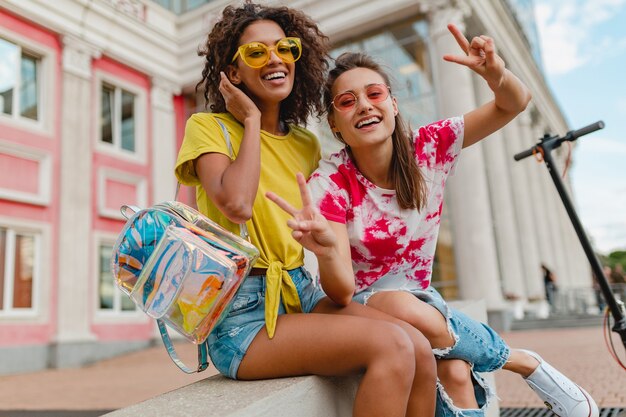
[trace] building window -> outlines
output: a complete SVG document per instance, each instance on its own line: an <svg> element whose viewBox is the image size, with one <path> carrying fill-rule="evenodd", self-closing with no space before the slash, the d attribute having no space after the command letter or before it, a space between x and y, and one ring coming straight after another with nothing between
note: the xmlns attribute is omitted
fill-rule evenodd
<svg viewBox="0 0 626 417"><path fill-rule="evenodd" d="M101 91L101 115L100 136L102 142L111 144L114 148L129 152L134 153L136 149L136 95L107 83L103 83Z"/></svg>
<svg viewBox="0 0 626 417"><path fill-rule="evenodd" d="M403 116L408 123L414 128L438 120L437 116L434 84L429 52L429 42L428 21L421 19L393 25L359 38L347 41L331 52L332 56L336 57L345 52L364 52L375 58L392 77L392 91L397 100Z"/></svg>
<svg viewBox="0 0 626 417"><path fill-rule="evenodd" d="M0 112L11 117L35 120L39 120L40 92L40 87L39 83L40 75L41 58L23 50L19 45L0 39L0 85Z"/></svg>
<svg viewBox="0 0 626 417"><path fill-rule="evenodd" d="M0 227L0 313L31 310L34 308L34 286L37 256L37 235L18 232L10 228Z"/></svg>
<svg viewBox="0 0 626 417"><path fill-rule="evenodd" d="M115 313L126 312L135 312L137 309L133 301L116 286L110 267L110 261L113 247L109 244L101 244L99 247L99 256L98 305L100 311L115 312Z"/></svg>

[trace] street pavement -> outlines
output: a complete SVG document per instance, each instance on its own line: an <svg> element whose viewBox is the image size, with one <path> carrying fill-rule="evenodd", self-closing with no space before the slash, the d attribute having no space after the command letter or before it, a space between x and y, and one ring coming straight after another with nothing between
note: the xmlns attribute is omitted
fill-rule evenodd
<svg viewBox="0 0 626 417"><path fill-rule="evenodd" d="M103 361L78 369L49 370L38 372L0 377L0 416L9 415L8 410L69 410L65 415L87 416L70 410L93 410L90 415L99 415L95 410L114 410L136 403L207 377L217 373L213 367L200 374L187 375L180 371L170 360L164 348L160 345L155 347ZM530 349L537 352L553 365L586 389L602 408L626 408L626 372L611 357L605 345L600 326L580 328L529 330L502 333L503 338L513 347ZM497 391L501 408L543 407L542 403L519 376L505 371L497 371L496 376ZM195 362L195 346L187 343L178 343L177 348L188 364ZM618 336L613 334L620 357L624 360L626 353ZM30 414L20 412L19 416L40 415L54 415L34 412Z"/></svg>

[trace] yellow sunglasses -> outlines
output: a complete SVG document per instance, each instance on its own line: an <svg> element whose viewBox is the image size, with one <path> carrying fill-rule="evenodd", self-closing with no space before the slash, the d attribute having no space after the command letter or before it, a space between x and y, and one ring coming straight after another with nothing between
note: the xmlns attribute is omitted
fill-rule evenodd
<svg viewBox="0 0 626 417"><path fill-rule="evenodd" d="M252 68L260 68L264 66L269 62L272 50L284 63L294 63L301 57L302 49L300 38L292 37L287 37L277 41L274 46L268 46L261 42L252 42L239 46L238 49L231 62L234 62L239 55L245 64Z"/></svg>

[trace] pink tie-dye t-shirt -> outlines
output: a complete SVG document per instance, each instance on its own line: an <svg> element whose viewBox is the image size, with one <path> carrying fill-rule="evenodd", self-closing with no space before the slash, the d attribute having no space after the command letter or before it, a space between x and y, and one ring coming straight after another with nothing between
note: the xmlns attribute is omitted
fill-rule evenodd
<svg viewBox="0 0 626 417"><path fill-rule="evenodd" d="M346 224L351 248L351 253L356 282L356 292L363 291L386 274L404 274L407 280L415 283L418 287L427 288L430 283L433 262L439 228L446 179L454 167L463 144L464 122L462 116L436 122L413 131L416 158L427 185L427 203L421 211L399 208L394 190L378 188L361 174L344 149L322 161L308 182L313 200L327 220Z"/></svg>

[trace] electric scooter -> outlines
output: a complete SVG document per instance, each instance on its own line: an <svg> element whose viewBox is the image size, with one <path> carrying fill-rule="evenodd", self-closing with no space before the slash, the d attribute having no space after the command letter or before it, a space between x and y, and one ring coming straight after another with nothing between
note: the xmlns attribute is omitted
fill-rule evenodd
<svg viewBox="0 0 626 417"><path fill-rule="evenodd" d="M604 121L599 121L580 129L569 131L562 137L545 134L535 146L514 155L514 160L519 161L532 155L541 154L571 221L590 264L594 275L597 281L615 322L612 331L620 335L622 342L626 349L626 320L624 303L616 299L603 272L601 265L594 251L578 217L572 202L555 165L551 152L567 141L572 142L585 135L604 128Z"/></svg>

